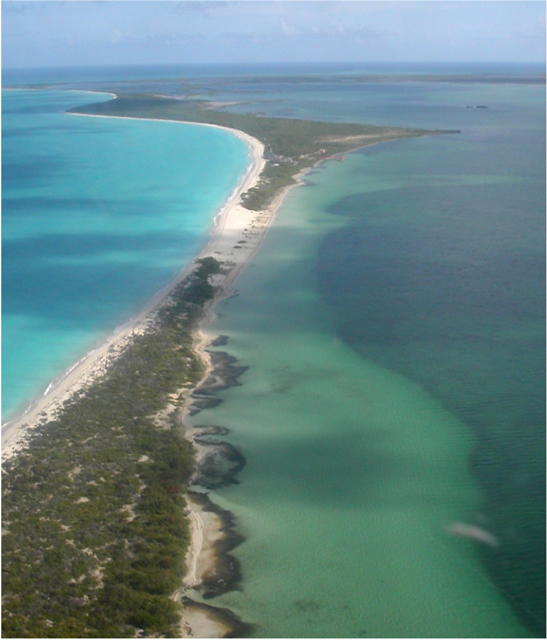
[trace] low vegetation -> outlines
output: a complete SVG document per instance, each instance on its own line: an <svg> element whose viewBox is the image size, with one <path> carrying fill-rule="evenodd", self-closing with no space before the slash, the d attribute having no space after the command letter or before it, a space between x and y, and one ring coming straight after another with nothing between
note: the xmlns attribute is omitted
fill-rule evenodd
<svg viewBox="0 0 547 640"><path fill-rule="evenodd" d="M213 258L202 259L193 276L180 284L159 311L154 327L143 335L136 336L104 374L85 391L74 395L54 419L37 427L27 449L3 465L2 502L3 531L2 544L2 632L3 637L133 637L137 634L176 636L181 607L169 597L181 583L185 570L185 554L190 535L185 512L184 488L194 468L193 448L182 434L176 410L160 422L154 417L170 404L181 404L180 390L195 385L203 375L203 365L192 350L192 330L213 290L208 278L221 266Z"/></svg>

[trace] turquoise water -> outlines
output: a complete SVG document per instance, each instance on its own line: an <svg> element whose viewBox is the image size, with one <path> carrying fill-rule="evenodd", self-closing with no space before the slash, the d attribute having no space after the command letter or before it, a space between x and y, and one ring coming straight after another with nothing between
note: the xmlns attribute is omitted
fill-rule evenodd
<svg viewBox="0 0 547 640"><path fill-rule="evenodd" d="M205 243L215 215L242 176L249 161L247 145L229 133L211 128L181 124L76 117L65 114L66 109L95 100L111 99L108 95L61 91L3 91L2 152L2 234L3 260L2 411L5 420L22 409L31 398L44 391L50 382L139 309L200 251Z"/></svg>
<svg viewBox="0 0 547 640"><path fill-rule="evenodd" d="M462 134L394 142L347 155L344 163L329 162L287 197L259 254L237 282L238 295L221 305L212 332L230 336L226 350L250 369L239 379L242 385L220 393L223 403L194 417L195 424L216 424L232 429L230 440L248 460L239 484L213 493L213 500L234 513L246 542L234 551L243 569L243 591L226 594L215 600L255 624L257 637L519 637L544 634L545 598L545 422L544 223L545 201L545 100L543 88L507 86L386 86L363 89L353 107L356 120L462 129ZM326 113L351 116L352 105L320 87L305 100L287 88L271 103L261 102L261 110L322 117ZM451 537L444 527L454 521L479 524L499 538L501 547L494 549ZM489 110L465 109L467 104L486 104Z"/></svg>

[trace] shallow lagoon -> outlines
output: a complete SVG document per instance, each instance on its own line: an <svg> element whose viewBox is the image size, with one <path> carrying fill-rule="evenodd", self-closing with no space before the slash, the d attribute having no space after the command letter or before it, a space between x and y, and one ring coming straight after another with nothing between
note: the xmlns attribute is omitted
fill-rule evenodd
<svg viewBox="0 0 547 640"><path fill-rule="evenodd" d="M338 339L317 290L316 275L310 269L320 236L334 223L331 217L315 213L303 193L294 192L285 204L257 259L238 282L239 295L218 308L223 316L211 329L230 336L228 351L251 369L239 379L243 385L222 394L224 401L219 407L196 415L196 424L219 424L234 430L230 439L248 460L238 486L222 490L213 499L234 512L246 541L236 552L244 572L243 593L227 594L214 602L235 609L246 621L258 623L257 636L324 637L426 637L487 635L509 637L526 635L486 575L469 541L452 539L443 526L454 520L468 520L481 506L480 493L467 468L473 440L466 427L415 384L358 356Z"/></svg>

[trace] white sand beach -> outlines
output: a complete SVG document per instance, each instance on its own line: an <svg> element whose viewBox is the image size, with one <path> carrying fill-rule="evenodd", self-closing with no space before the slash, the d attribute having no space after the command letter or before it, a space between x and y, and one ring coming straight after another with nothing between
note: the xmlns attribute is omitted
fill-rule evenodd
<svg viewBox="0 0 547 640"><path fill-rule="evenodd" d="M156 294L139 314L130 319L126 324L99 346L66 371L60 379L51 383L46 393L32 403L25 413L2 425L2 460L6 459L24 447L30 430L37 426L41 421L51 419L60 407L73 393L86 387L96 376L100 375L134 334L144 331L153 318L154 311L170 293L175 285L190 274L195 267L195 263L190 263L179 273L170 286ZM271 220L271 216L247 210L241 204L241 195L256 183L265 163L262 143L242 132L229 130L250 145L251 163L237 188L215 217L214 225L209 242L197 258L212 256L231 267L222 284L222 289L229 287L245 263L259 245L263 234ZM238 251L233 250L234 244L243 238L247 241ZM247 227L251 230L249 234L244 234ZM83 117L110 117L109 116L87 116Z"/></svg>
<svg viewBox="0 0 547 640"><path fill-rule="evenodd" d="M72 114L82 117L100 117L177 123L212 127L226 130L242 139L249 147L251 160L247 170L228 200L215 216L209 241L195 260L210 256L222 264L221 272L210 279L215 289L214 298L206 303L201 321L194 333L194 349L205 365L205 373L197 388L212 373L212 365L206 349L216 336L207 334L206 328L214 318L214 307L222 299L231 295L234 282L242 270L260 246L278 208L289 189L301 183L304 175L311 167L295 177L296 183L281 190L268 207L260 211L247 210L242 203L243 194L258 183L266 161L264 157L264 145L257 139L241 131L217 125L150 118ZM195 261L181 270L171 284L152 298L141 312L131 319L113 335L74 365L58 380L53 382L43 396L36 400L24 414L2 426L2 460L7 459L25 447L33 428L54 417L65 401L76 392L84 389L103 373L133 336L153 327L156 311L175 286L196 268ZM224 536L222 518L187 495L187 512L190 522L192 539L187 554L187 573L180 587L171 597L178 601L201 584L204 579L215 575L215 567L218 560L216 548ZM224 637L232 632L229 617L200 602L184 604L180 628L182 637ZM179 390L185 398L185 405L180 415L181 425L188 439L195 445L197 464L206 454L205 447L196 442L194 431L183 422L189 410L190 397L195 388ZM167 413L176 407L170 405L163 411L155 417L161 422ZM359 139L355 146L367 146L367 141ZM330 158L322 158L318 163Z"/></svg>
<svg viewBox="0 0 547 640"><path fill-rule="evenodd" d="M223 272L214 276L215 297L206 304L204 315L195 334L194 348L206 365L204 380L212 370L206 347L214 337L206 334L205 329L214 317L213 308L218 301L230 295L232 286L241 271L259 247L288 188L278 195L268 208L262 211L251 211L242 206L242 195L256 184L265 165L264 146L260 141L240 131L215 125L199 124L228 130L246 142L250 149L251 163L237 188L215 217L210 239L196 259L211 256L223 264ZM76 392L86 388L96 377L101 375L133 336L146 330L153 322L155 311L176 285L190 274L196 266L195 262L182 269L170 286L157 294L138 315L132 318L116 333L70 368L59 380L52 383L45 394L34 402L24 414L2 426L2 459L5 460L24 448L32 430L41 423L53 418L64 402ZM221 520L217 515L206 511L196 502L188 499L188 515L191 523L192 539L187 558L188 573L182 585L172 597L178 601L187 589L196 587L204 576L214 570L216 556L214 545L222 537ZM192 606L184 608L180 633L185 637L224 637L230 630L225 621L218 619L209 610ZM187 429L187 438L193 439L192 431ZM202 453L196 444L198 461ZM193 389L185 390L188 399ZM84 115L80 117L111 117Z"/></svg>

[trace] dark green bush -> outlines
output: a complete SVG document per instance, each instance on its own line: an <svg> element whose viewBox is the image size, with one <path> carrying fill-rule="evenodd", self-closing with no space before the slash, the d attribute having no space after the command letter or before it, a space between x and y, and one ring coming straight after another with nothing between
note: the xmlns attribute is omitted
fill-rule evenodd
<svg viewBox="0 0 547 640"><path fill-rule="evenodd" d="M2 513L5 532L2 548L2 629L4 637L134 637L137 627L149 635L174 635L181 608L168 597L181 583L185 568L185 553L190 537L183 495L194 466L193 449L174 422L169 429L157 429L152 416L166 406L168 397L183 386L197 384L204 368L192 350L192 330L202 311L202 304L214 294L207 278L219 269L218 262L211 258L200 261L194 274L177 286L160 311L156 327L145 335L135 337L104 375L85 392L74 395L55 419L35 430L28 449L4 465ZM130 521L126 505L131 505L134 516ZM149 456L147 462L138 462L143 454Z"/></svg>

